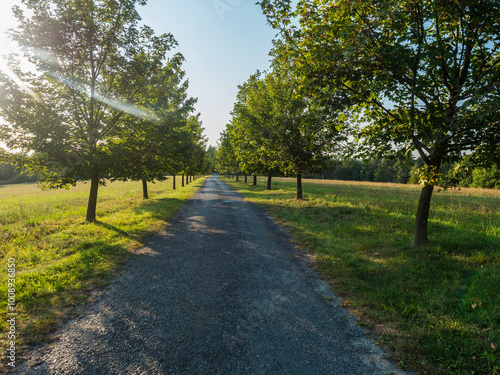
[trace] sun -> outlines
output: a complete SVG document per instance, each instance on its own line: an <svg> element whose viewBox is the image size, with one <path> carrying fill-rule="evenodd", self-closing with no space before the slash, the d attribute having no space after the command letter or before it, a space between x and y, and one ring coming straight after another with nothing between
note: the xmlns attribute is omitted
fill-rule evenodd
<svg viewBox="0 0 500 375"><path fill-rule="evenodd" d="M15 5L21 2L18 0L0 0L0 71L7 76L13 81L23 90L35 97L33 92L24 84L20 78L16 76L8 66L6 62L7 56L12 53L18 51L14 44L6 33L8 29L12 29L16 27L17 23L13 15L12 8Z"/></svg>
<svg viewBox="0 0 500 375"><path fill-rule="evenodd" d="M16 22L12 11L12 7L17 4L19 4L19 1L13 0L1 0L0 3L0 55L6 55L14 51L14 47L12 43L6 33L7 30L16 26Z"/></svg>

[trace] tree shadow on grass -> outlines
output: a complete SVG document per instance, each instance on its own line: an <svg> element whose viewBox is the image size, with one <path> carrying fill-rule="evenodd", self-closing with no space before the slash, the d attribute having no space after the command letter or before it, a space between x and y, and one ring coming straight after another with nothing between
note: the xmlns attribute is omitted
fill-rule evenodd
<svg viewBox="0 0 500 375"><path fill-rule="evenodd" d="M93 239L83 242L74 248L74 252L66 255L73 260L69 263L62 259L47 268L42 272L31 275L24 275L20 280L20 289L23 283L46 285L40 292L28 286L24 288L27 300L26 309L29 315L39 317L28 323L23 330L26 344L33 344L45 338L41 337L48 333L73 314L75 309L72 305L74 300L80 300L96 287L105 285L115 274L129 257L131 253L122 245L110 243L110 241ZM154 219L166 221L172 217L185 201L177 198L164 198L146 202L134 210L139 213L149 213ZM135 231L126 230L105 221L98 220L93 223L97 226L113 232L118 236L128 240L135 240L144 246L157 231L142 229ZM73 280L68 285L67 280ZM44 312L40 312L41 306Z"/></svg>
<svg viewBox="0 0 500 375"><path fill-rule="evenodd" d="M103 222L98 220L97 219L94 223L97 225L107 229L115 232L120 235L124 236L124 237L132 239L134 237L130 235L130 233L117 227L112 225L108 223Z"/></svg>
<svg viewBox="0 0 500 375"><path fill-rule="evenodd" d="M256 192L252 195L259 199L259 205L290 229L298 242L318 255L316 265L325 278L333 285L336 292L366 308L368 316L375 312L394 315L400 326L419 335L411 351L425 353L437 353L435 346L438 341L440 347L439 356L428 356L428 360L436 366L458 366L464 372L489 368L483 353L489 349L489 342L499 341L500 336L490 332L500 332L500 321L498 317L500 275L499 264L500 238L466 228L434 221L429 222L430 245L415 247L410 246L414 217L402 215L392 216L381 210L341 206L329 206L316 201L310 206L293 203L266 201Z"/></svg>
<svg viewBox="0 0 500 375"><path fill-rule="evenodd" d="M159 220L166 221L173 217L178 211L186 201L186 199L172 198L162 198L146 201L138 207L134 208L134 212L142 214L145 213L149 214L153 218Z"/></svg>
<svg viewBox="0 0 500 375"><path fill-rule="evenodd" d="M21 274L17 281L19 289L24 291L19 301L20 309L24 310L31 319L26 319L20 328L20 335L23 345L32 345L42 341L51 341L56 329L61 327L66 320L78 314L79 306L85 305L90 291L108 284L122 264L129 259L130 254L122 245L115 245L102 241L93 241L92 246L87 246L79 250L70 256L62 259L44 268L41 272ZM38 288L32 288L34 284Z"/></svg>

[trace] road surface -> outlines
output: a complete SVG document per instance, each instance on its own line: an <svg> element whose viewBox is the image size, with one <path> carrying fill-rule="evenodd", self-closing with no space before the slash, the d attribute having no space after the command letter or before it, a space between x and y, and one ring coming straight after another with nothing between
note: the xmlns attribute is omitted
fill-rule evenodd
<svg viewBox="0 0 500 375"><path fill-rule="evenodd" d="M241 196L215 177L211 177L193 198L181 210L171 224L158 234L128 262L125 269L97 299L88 306L86 313L68 324L53 345L37 349L19 372L31 374L302 374L336 374L355 375L404 373L385 359L382 352L339 304L339 300L329 289L326 283L311 269L307 254L291 245L289 236L266 215L262 209L244 201Z"/></svg>

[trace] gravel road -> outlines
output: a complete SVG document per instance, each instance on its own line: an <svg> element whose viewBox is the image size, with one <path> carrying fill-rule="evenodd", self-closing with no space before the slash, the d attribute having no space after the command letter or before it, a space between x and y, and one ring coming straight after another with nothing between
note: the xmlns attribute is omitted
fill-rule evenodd
<svg viewBox="0 0 500 375"><path fill-rule="evenodd" d="M307 254L291 245L289 236L266 215L262 209L243 201L242 197L216 178L211 176L193 199L184 206L170 225L157 235L127 263L126 268L96 300L89 305L84 315L69 323L54 344L35 350L18 373L39 374L336 374L404 374L383 358L384 354L339 304L339 300L329 289L326 283L311 269Z"/></svg>

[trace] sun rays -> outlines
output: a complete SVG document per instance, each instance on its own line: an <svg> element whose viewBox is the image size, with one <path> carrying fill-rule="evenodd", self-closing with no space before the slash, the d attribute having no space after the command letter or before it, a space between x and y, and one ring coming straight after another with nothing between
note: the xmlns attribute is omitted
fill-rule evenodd
<svg viewBox="0 0 500 375"><path fill-rule="evenodd" d="M45 73L69 87L79 92L105 104L119 111L123 112L140 119L151 121L157 121L158 119L149 111L126 102L125 100L118 100L109 98L97 92L92 95L88 85L84 85L77 83L73 80L65 77L50 69L48 69ZM20 88L23 91L37 101L41 102L42 100L41 96L27 85L9 66L3 59L0 59L0 72L6 76ZM41 60L44 60L52 66L57 61L56 57L46 51L41 52L36 50L36 57Z"/></svg>

